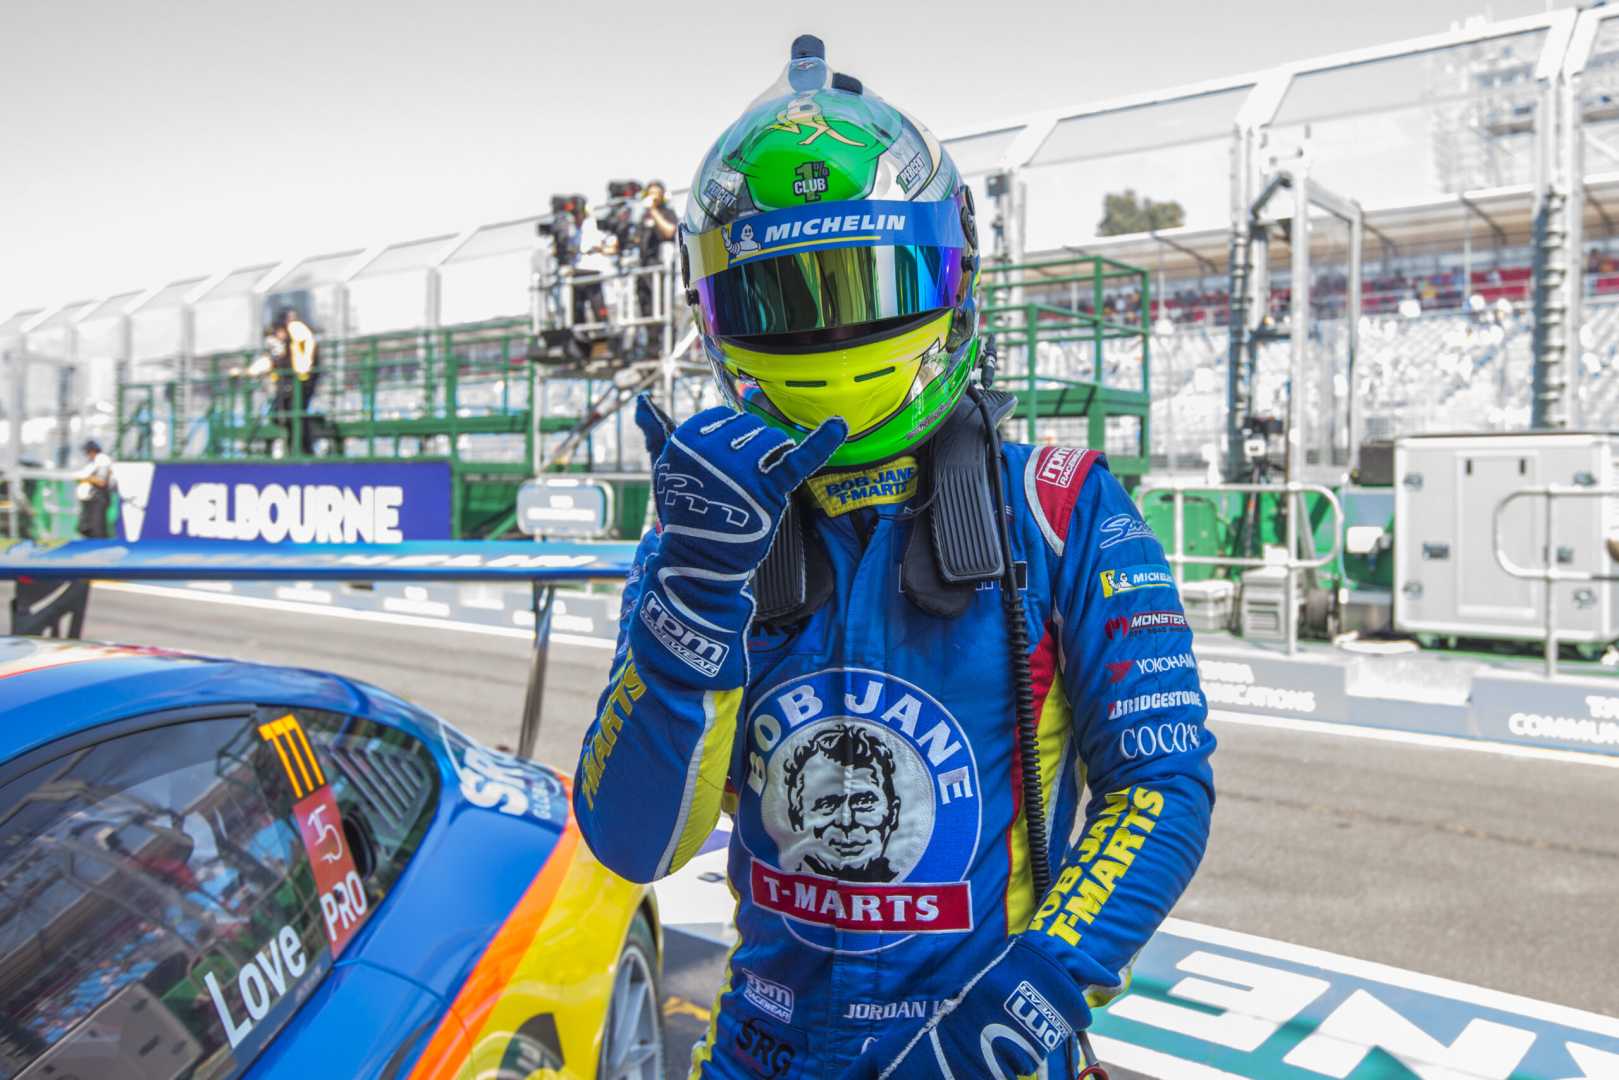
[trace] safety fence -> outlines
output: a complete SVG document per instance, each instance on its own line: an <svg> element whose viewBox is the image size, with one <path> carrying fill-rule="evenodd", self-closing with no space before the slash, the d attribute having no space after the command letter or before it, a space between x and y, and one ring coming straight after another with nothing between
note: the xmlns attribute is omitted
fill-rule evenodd
<svg viewBox="0 0 1619 1080"><path fill-rule="evenodd" d="M1134 493L1138 506L1151 494L1168 492L1172 501L1172 526L1171 545L1165 556L1179 581L1186 566L1246 568L1281 568L1283 572L1282 626L1288 656L1296 654L1298 635L1298 606L1294 599L1296 582L1300 571L1313 571L1334 562L1340 555L1344 525L1343 506L1331 488L1316 484L1297 482L1269 483L1193 483L1147 480L1138 485ZM1186 554L1185 497L1188 493L1205 494L1227 493L1285 495L1289 504L1285 519L1285 558L1234 556ZM1298 556L1304 495L1312 495L1325 502L1334 518L1330 533L1331 545L1325 554L1304 558Z"/></svg>
<svg viewBox="0 0 1619 1080"><path fill-rule="evenodd" d="M1555 543L1558 499L1619 499L1619 489L1588 486L1548 484L1520 489L1509 493L1497 502L1493 516L1492 541L1494 558L1505 572L1515 578L1542 582L1544 586L1544 672L1547 678L1555 677L1558 671L1560 643L1563 636L1558 621L1557 586L1561 583L1619 583L1619 574L1597 574L1581 569L1560 569L1559 564L1564 561L1564 551ZM1502 528L1503 517L1508 507L1518 499L1541 498L1544 506L1543 532L1546 566L1524 567L1515 563L1505 549ZM1590 606L1596 606L1597 598L1591 597Z"/></svg>

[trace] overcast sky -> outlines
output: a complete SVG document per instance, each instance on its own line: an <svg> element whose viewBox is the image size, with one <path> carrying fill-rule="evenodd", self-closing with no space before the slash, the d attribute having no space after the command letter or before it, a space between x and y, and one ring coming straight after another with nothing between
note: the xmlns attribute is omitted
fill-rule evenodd
<svg viewBox="0 0 1619 1080"><path fill-rule="evenodd" d="M1280 62L1444 30L1473 14L1507 18L1545 10L1542 0L1356 0L1332 5L1291 0L996 0L990 3L883 4L874 0L711 5L477 0L290 0L268 5L222 0L5 0L0 11L0 259L0 320L15 310L150 285L254 262L430 234L540 211L552 191L579 190L598 198L608 177L659 175L683 187L709 141L778 73L793 35L813 31L827 40L830 60L941 133L1052 107L1267 67Z"/></svg>

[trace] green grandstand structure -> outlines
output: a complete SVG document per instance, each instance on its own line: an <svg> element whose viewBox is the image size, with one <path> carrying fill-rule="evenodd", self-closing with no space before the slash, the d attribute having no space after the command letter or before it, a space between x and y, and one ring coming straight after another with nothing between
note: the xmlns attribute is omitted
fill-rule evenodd
<svg viewBox="0 0 1619 1080"><path fill-rule="evenodd" d="M524 480L542 471L609 472L618 488L616 533L633 538L642 528L646 481L626 475L625 444L594 436L632 396L620 391L643 380L610 323L571 342L572 348L547 350L550 326L536 327L526 317L322 340L324 376L314 401L276 412L268 383L248 372L256 354L252 349L225 350L191 357L184 376L118 382L113 451L119 461L183 461L191 463L445 461L452 471L450 526L456 538L494 538L515 530L515 491ZM1032 441L1047 421L1068 421L1086 441L1115 448L1115 470L1136 477L1146 473L1150 432L1148 286L1145 271L1101 257L1073 263L1000 264L986 269L985 332L994 333L1002 360L1002 386L1019 396L1016 418ZM1041 374L1037 360L1042 348L1085 348L1092 358L1090 378ZM1126 281L1139 297L1128 310L1106 311L1103 296ZM708 375L703 367L685 364L676 378L698 382L682 391L701 401ZM1083 297L1083 306L1029 297L1035 288ZM1108 369L1126 351L1134 357L1125 383ZM656 368L676 367L680 357L665 357ZM690 315L674 308L677 331ZM315 451L302 453L306 426Z"/></svg>

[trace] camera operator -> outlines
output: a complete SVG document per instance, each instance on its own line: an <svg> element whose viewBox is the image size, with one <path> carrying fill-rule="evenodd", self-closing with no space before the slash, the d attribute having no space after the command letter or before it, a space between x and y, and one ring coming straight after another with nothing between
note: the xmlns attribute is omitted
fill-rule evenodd
<svg viewBox="0 0 1619 1080"><path fill-rule="evenodd" d="M675 242L679 219L668 202L666 186L661 180L654 179L648 183L643 194L644 213L640 221L637 245L640 255L640 264L643 268L658 266L663 260L663 244ZM653 295L654 275L642 274L637 277L638 314L642 317L650 317L654 311Z"/></svg>
<svg viewBox="0 0 1619 1080"><path fill-rule="evenodd" d="M616 245L613 238L599 226L596 215L587 212L582 199L573 208L576 231L576 255L573 264L574 282L574 323L605 323L607 316L602 279L614 272Z"/></svg>

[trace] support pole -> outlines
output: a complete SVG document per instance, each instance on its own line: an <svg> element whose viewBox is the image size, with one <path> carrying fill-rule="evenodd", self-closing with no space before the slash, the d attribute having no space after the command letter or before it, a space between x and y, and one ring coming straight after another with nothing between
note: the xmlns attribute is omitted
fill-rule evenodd
<svg viewBox="0 0 1619 1080"><path fill-rule="evenodd" d="M1228 262L1230 277L1228 296L1228 359L1226 401L1227 446L1224 473L1229 481L1238 479L1244 463L1244 439L1240 425L1248 410L1244 374L1248 333L1252 242L1250 204L1252 130L1239 127L1234 134L1231 150L1230 185L1232 196L1231 238Z"/></svg>
<svg viewBox="0 0 1619 1080"><path fill-rule="evenodd" d="M1346 393L1345 423L1347 444L1347 463L1352 475L1359 465L1360 432L1358 428L1361 418L1357 403L1357 369L1359 324L1362 310L1362 251L1364 236L1364 223L1357 204L1356 212L1349 222L1350 242L1347 306L1345 313L1347 338Z"/></svg>
<svg viewBox="0 0 1619 1080"><path fill-rule="evenodd" d="M0 351L0 374L6 393L5 408L8 436L6 451L6 477L9 513L9 538L16 539L21 538L20 503L24 496L20 473L21 461L22 412L24 405L24 389L27 364L20 349Z"/></svg>
<svg viewBox="0 0 1619 1080"><path fill-rule="evenodd" d="M1534 227L1534 346L1531 427L1538 430L1568 427L1567 393L1569 339L1567 193L1563 172L1564 158L1558 133L1562 101L1555 79L1542 90L1538 143L1540 171Z"/></svg>
<svg viewBox="0 0 1619 1080"><path fill-rule="evenodd" d="M1303 502L1296 490L1305 466L1304 427L1305 387L1307 382L1310 306L1309 246L1310 242L1310 193L1308 179L1302 161L1293 182L1293 214L1291 236L1291 283L1289 339L1291 354L1288 409L1285 500L1287 560L1284 581L1283 611L1286 623L1287 655L1297 653L1298 613L1294 600L1295 562L1298 550L1299 505Z"/></svg>
<svg viewBox="0 0 1619 1080"><path fill-rule="evenodd" d="M534 619L534 632L533 647L517 745L517 755L523 758L532 758L540 729L548 651L556 588L536 582L532 586L532 599Z"/></svg>

